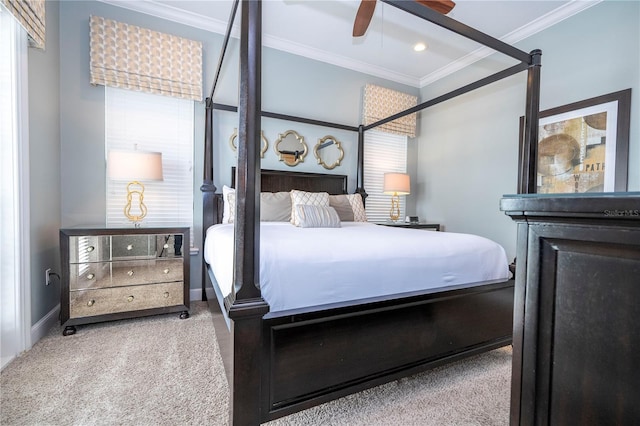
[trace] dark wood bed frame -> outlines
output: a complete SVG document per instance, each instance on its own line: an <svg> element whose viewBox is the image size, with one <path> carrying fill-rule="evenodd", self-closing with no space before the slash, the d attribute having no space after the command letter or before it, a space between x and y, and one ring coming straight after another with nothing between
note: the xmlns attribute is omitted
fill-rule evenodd
<svg viewBox="0 0 640 426"><path fill-rule="evenodd" d="M215 280L203 260L203 294L214 314L215 329L230 389L230 423L234 425L256 425L374 386L472 355L510 344L513 330L513 280L497 283L476 283L444 288L271 313L259 290L259 257L260 237L259 206L260 192L288 191L292 189L339 194L347 192L347 176L260 169L259 146L262 116L358 131L358 164L356 192L364 196L362 158L365 131L525 70L528 74L524 135L520 151L522 169L519 178L519 192L532 192L535 186L535 165L531 168L529 159L536 158L539 88L541 51L536 50L528 54L414 2L384 1L394 6L472 39L521 61L517 65L368 126L348 126L261 111L261 1L243 0L241 12L240 67L240 95L238 108L213 103L213 97L238 3L234 2L211 94L206 101L206 119L203 186L203 237L210 225L221 222L222 200L213 182L213 109L238 110L239 118L237 170L232 173L236 189L234 292L224 299L216 291Z"/></svg>

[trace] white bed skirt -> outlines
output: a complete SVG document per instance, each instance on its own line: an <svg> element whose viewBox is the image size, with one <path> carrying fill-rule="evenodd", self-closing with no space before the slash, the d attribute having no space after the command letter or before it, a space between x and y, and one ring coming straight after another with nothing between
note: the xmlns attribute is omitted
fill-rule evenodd
<svg viewBox="0 0 640 426"><path fill-rule="evenodd" d="M260 285L262 296L269 305L272 312L448 286L488 281L503 281L509 277L506 253L500 245L488 239L474 235L390 227L360 222L343 222L341 228L298 228L286 222L262 222L260 230ZM204 259L211 267L220 290L225 297L231 292L233 280L234 231L233 224L218 224L210 227L207 231L204 249Z"/></svg>

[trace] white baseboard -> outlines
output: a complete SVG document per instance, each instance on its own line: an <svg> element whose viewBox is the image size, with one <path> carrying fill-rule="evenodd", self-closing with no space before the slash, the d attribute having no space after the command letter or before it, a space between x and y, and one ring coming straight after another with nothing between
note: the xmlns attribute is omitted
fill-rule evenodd
<svg viewBox="0 0 640 426"><path fill-rule="evenodd" d="M189 298L190 296L190 301L193 302L201 301L202 299L202 289L190 289L190 293Z"/></svg>
<svg viewBox="0 0 640 426"><path fill-rule="evenodd" d="M55 307L47 314L35 324L31 328L31 343L32 347L35 344L50 331L50 329L56 325L59 320L60 306L59 304Z"/></svg>

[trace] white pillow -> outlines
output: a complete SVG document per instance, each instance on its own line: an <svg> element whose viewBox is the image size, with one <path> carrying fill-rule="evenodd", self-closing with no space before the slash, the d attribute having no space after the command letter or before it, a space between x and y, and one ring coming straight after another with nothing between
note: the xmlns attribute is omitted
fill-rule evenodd
<svg viewBox="0 0 640 426"><path fill-rule="evenodd" d="M359 194L347 194L350 203L353 210L354 216L354 222L367 222L366 212L362 200L362 196Z"/></svg>
<svg viewBox="0 0 640 426"><path fill-rule="evenodd" d="M342 226L337 212L334 208L329 206L310 205L298 204L296 208L299 222L297 226L304 228L338 228Z"/></svg>
<svg viewBox="0 0 640 426"><path fill-rule="evenodd" d="M299 218L296 206L299 205L312 205L329 207L329 194L326 192L308 192L296 190L290 191L292 205L291 218L291 223L299 227Z"/></svg>
<svg viewBox="0 0 640 426"><path fill-rule="evenodd" d="M235 213L235 189L229 187L223 184L223 202L224 202L222 223L233 223L233 217ZM233 200L230 200L229 194L233 194Z"/></svg>

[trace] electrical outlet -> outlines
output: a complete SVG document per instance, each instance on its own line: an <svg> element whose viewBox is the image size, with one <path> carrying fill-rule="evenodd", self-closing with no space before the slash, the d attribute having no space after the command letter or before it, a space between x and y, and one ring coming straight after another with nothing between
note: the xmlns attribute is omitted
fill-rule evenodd
<svg viewBox="0 0 640 426"><path fill-rule="evenodd" d="M45 284L46 286L50 285L50 282L51 268L49 268L45 270Z"/></svg>

